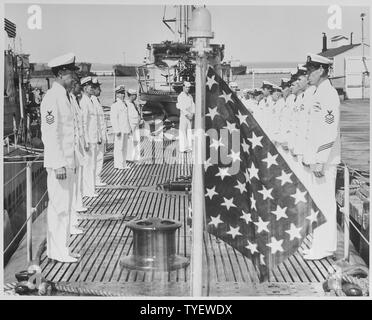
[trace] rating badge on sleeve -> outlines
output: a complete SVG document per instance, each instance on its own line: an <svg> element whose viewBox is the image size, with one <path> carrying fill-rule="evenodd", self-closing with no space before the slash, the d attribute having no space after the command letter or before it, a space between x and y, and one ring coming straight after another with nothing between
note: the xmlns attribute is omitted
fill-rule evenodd
<svg viewBox="0 0 372 320"><path fill-rule="evenodd" d="M334 121L334 116L332 112L334 111L330 110L327 110L327 114L328 113L325 117L325 122L328 124L332 124Z"/></svg>
<svg viewBox="0 0 372 320"><path fill-rule="evenodd" d="M52 111L47 111L46 120L47 124L51 125L52 124L54 123L54 115L52 115Z"/></svg>

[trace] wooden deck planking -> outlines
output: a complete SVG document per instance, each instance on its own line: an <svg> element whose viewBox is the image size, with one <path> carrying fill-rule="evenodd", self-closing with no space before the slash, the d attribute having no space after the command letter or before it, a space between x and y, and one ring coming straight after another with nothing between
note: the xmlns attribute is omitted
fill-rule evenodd
<svg viewBox="0 0 372 320"><path fill-rule="evenodd" d="M190 280L190 266L172 272L144 271L137 271L120 268L120 259L132 253L132 232L125 226L126 222L132 219L143 219L151 216L180 221L182 225L176 232L176 246L177 254L190 257L191 247L191 236L190 229L187 225L188 207L188 199L187 194L162 192L155 190L155 186L168 180L191 174L192 154L176 154L182 164L158 164L130 163L131 169L124 171L114 170L112 159L105 162L102 175L103 179L110 186L98 189L99 197L91 199L84 199L84 204L90 207L87 214L82 214L83 219L79 225L87 230L84 235L72 237L71 245L73 250L82 254L81 262L74 264L50 263L45 258L45 253L42 259L42 269L47 278L54 281L68 282L101 283L128 283L162 281L168 281L169 283L186 282ZM203 275L203 283L210 279L210 287L217 282L248 283L254 283L258 281L258 276L255 268L251 261L236 250L208 233L204 238ZM299 252L291 257L271 272L270 282L319 282L324 280L327 275L327 269L332 261L304 261ZM301 247L306 248L309 244L308 238ZM131 186L133 189L122 189L121 186ZM163 157L162 153L157 153L157 157ZM169 156L169 152L165 151L165 157Z"/></svg>

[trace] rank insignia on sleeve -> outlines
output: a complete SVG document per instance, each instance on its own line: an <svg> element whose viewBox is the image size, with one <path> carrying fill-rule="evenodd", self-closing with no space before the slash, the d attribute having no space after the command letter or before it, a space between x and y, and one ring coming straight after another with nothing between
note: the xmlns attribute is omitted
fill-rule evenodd
<svg viewBox="0 0 372 320"><path fill-rule="evenodd" d="M327 110L328 114L325 117L325 122L328 124L332 124L334 121L334 116L332 112L334 111L331 110Z"/></svg>
<svg viewBox="0 0 372 320"><path fill-rule="evenodd" d="M52 111L47 111L46 120L47 124L51 125L52 124L54 123L54 115L52 115Z"/></svg>

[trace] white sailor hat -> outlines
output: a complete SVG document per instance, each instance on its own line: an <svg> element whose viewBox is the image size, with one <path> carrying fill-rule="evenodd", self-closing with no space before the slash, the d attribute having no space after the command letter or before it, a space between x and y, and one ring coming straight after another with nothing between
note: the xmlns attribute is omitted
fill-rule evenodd
<svg viewBox="0 0 372 320"><path fill-rule="evenodd" d="M273 88L273 84L271 82L267 81L263 81L261 88L263 89L266 88L271 90Z"/></svg>
<svg viewBox="0 0 372 320"><path fill-rule="evenodd" d="M99 82L97 77L93 78L92 79L92 84L96 86L98 86L102 84Z"/></svg>
<svg viewBox="0 0 372 320"><path fill-rule="evenodd" d="M242 90L242 92L243 94L248 93L250 93L250 90L246 88Z"/></svg>
<svg viewBox="0 0 372 320"><path fill-rule="evenodd" d="M307 73L308 69L307 69L306 65L300 64L298 64L296 76L298 77L303 75L307 75Z"/></svg>
<svg viewBox="0 0 372 320"><path fill-rule="evenodd" d="M92 84L92 77L90 76L89 76L82 78L80 81L80 82L82 86Z"/></svg>
<svg viewBox="0 0 372 320"><path fill-rule="evenodd" d="M282 91L281 87L277 86L278 85L273 85L272 90L274 92L282 92Z"/></svg>
<svg viewBox="0 0 372 320"><path fill-rule="evenodd" d="M191 83L188 81L184 81L183 85L186 87L191 87Z"/></svg>
<svg viewBox="0 0 372 320"><path fill-rule="evenodd" d="M125 86L123 85L118 85L115 89L115 93L125 93Z"/></svg>
<svg viewBox="0 0 372 320"><path fill-rule="evenodd" d="M137 90L132 89L128 89L128 91L127 89L128 95L136 95L137 94Z"/></svg>
<svg viewBox="0 0 372 320"><path fill-rule="evenodd" d="M75 55L72 53L68 53L61 56L59 56L53 59L48 62L48 67L52 68L53 69L58 69L73 70L77 70L80 68L75 65Z"/></svg>
<svg viewBox="0 0 372 320"><path fill-rule="evenodd" d="M333 64L332 60L329 59L325 57L315 54L309 53L307 56L306 66L308 69L311 68L318 68L321 66L326 67L328 67Z"/></svg>
<svg viewBox="0 0 372 320"><path fill-rule="evenodd" d="M239 87L238 89L238 84L236 82L232 81L233 82L229 82L229 86L232 90L233 89L237 91L240 91Z"/></svg>

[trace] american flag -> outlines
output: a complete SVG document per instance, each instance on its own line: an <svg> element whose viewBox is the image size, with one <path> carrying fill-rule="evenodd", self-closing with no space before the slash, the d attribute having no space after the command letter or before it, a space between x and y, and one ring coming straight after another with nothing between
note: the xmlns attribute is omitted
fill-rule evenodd
<svg viewBox="0 0 372 320"><path fill-rule="evenodd" d="M244 255L251 258L260 276L261 281L268 279L269 271L296 252L304 238L315 228L325 222L325 218L313 201L307 190L290 168L269 138L238 98L211 67L207 71L205 120L207 135L207 143L206 160L204 165L205 175L205 200L208 231L229 244ZM230 161L229 165L226 158Z"/></svg>
<svg viewBox="0 0 372 320"><path fill-rule="evenodd" d="M8 19L4 18L4 30L6 31L9 38L15 38L16 36L16 25Z"/></svg>

